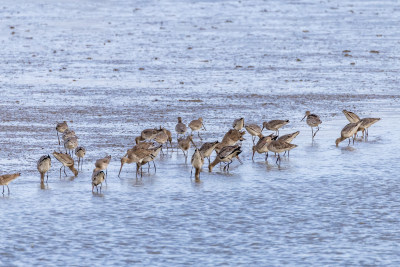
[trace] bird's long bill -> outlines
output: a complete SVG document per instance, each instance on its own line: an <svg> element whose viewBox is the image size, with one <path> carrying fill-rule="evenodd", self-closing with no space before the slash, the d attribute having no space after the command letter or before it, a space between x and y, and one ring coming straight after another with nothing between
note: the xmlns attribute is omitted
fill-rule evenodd
<svg viewBox="0 0 400 267"><path fill-rule="evenodd" d="M202 125L203 128L206 132L206 129L203 123Z"/></svg>
<svg viewBox="0 0 400 267"><path fill-rule="evenodd" d="M303 119L306 118L307 115L305 115L302 119L301 121L305 120Z"/></svg>
<svg viewBox="0 0 400 267"><path fill-rule="evenodd" d="M262 132L265 127L263 125L262 130Z"/></svg>
<svg viewBox="0 0 400 267"><path fill-rule="evenodd" d="M120 175L123 165L123 163L121 163L121 166L119 172L118 177L120 177Z"/></svg>

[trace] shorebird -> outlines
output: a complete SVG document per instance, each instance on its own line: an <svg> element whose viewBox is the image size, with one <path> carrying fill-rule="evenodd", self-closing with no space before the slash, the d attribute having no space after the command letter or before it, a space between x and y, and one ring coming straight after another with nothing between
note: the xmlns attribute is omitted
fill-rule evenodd
<svg viewBox="0 0 400 267"><path fill-rule="evenodd" d="M196 148L196 149L193 155L192 156L191 163L192 165L195 169L195 179L196 181L200 181L200 172L204 163L204 157L200 151Z"/></svg>
<svg viewBox="0 0 400 267"><path fill-rule="evenodd" d="M214 142L207 142L203 144L199 150L200 153L202 154L203 158L208 158L209 163L210 165L210 157L212 153L218 144L220 142L216 141Z"/></svg>
<svg viewBox="0 0 400 267"><path fill-rule="evenodd" d="M78 174L78 169L77 171L74 167L74 161L71 156L66 153L59 153L55 151L54 150L53 155L54 157L63 164L60 169L60 179L61 177L61 170L64 166L64 172L66 176L65 167L68 167L74 174L76 177Z"/></svg>
<svg viewBox="0 0 400 267"><path fill-rule="evenodd" d="M278 140L280 140L284 141L288 143L291 143L295 137L296 138L299 135L300 131L296 131L296 132L284 135L278 138Z"/></svg>
<svg viewBox="0 0 400 267"><path fill-rule="evenodd" d="M221 162L224 162L229 163L224 167L224 171L227 167L227 171L229 171L229 166L232 162L233 158L237 157L242 151L241 152L241 147L238 145L234 145L236 146L229 146L223 147L217 155L215 159L209 166L209 172L211 172L214 166Z"/></svg>
<svg viewBox="0 0 400 267"><path fill-rule="evenodd" d="M136 178L139 169L139 165L143 160L146 157L151 154L151 152L147 150L143 149L138 149L140 150L133 151L126 156L122 157L121 160L121 165L120 170L118 176L119 177L122 170L123 165L126 164L136 163L137 164L136 173ZM140 155L143 153L145 153L144 157Z"/></svg>
<svg viewBox="0 0 400 267"><path fill-rule="evenodd" d="M191 121L189 124L189 128L191 129L191 133L193 134L193 131L198 131L198 135L201 141L203 139L200 137L200 133L199 132L201 128L202 130L202 127L205 131L206 130L204 125L203 123L203 119L200 117L199 119Z"/></svg>
<svg viewBox="0 0 400 267"><path fill-rule="evenodd" d="M365 119L361 119L361 124L359 128L362 132L364 138L364 132L365 134L365 139L368 135L368 128L381 119L379 118L363 118Z"/></svg>
<svg viewBox="0 0 400 267"><path fill-rule="evenodd" d="M216 145L215 149L217 153L224 147L227 146L231 146L236 145L236 142L246 140L242 137L245 133L245 131L239 131L235 129L230 129L224 136L221 142Z"/></svg>
<svg viewBox="0 0 400 267"><path fill-rule="evenodd" d="M179 138L178 141L178 147L183 151L185 158L185 162L187 162L187 157L188 155L184 152L188 151L191 145L191 142L194 146L195 145L192 139L192 137L193 136L189 135L185 138Z"/></svg>
<svg viewBox="0 0 400 267"><path fill-rule="evenodd" d="M111 155L109 155L105 157L100 159L96 160L95 164L95 168L98 168L100 170L105 170L106 172L106 177L107 175L107 169L109 164L111 160Z"/></svg>
<svg viewBox="0 0 400 267"><path fill-rule="evenodd" d="M44 155L38 160L37 164L37 168L41 176L41 182L45 181L44 180L44 177L47 172L47 176L46 183L48 180L48 172L51 166L51 159L49 155Z"/></svg>
<svg viewBox="0 0 400 267"><path fill-rule="evenodd" d="M78 160L78 169L79 171L79 167L80 165L82 170L83 168L83 157L84 157L86 153L86 149L84 147L80 146L75 149L75 155L77 156ZM81 161L81 157L82 159L82 164Z"/></svg>
<svg viewBox="0 0 400 267"><path fill-rule="evenodd" d="M161 145L162 145L166 144L168 140L168 136L166 132L165 133L164 129L160 129L156 135L154 139L154 141L155 141ZM167 147L168 149L168 146ZM161 150L162 152L162 149Z"/></svg>
<svg viewBox="0 0 400 267"><path fill-rule="evenodd" d="M350 123L356 123L360 120L359 116L358 116L354 113L350 111L344 110L342 111Z"/></svg>
<svg viewBox="0 0 400 267"><path fill-rule="evenodd" d="M101 170L97 168L96 167L93 171L92 178L92 192L94 192L94 187L96 187L96 191L98 192L98 185L100 185L100 194L102 189L102 184L105 180L105 175L104 171Z"/></svg>
<svg viewBox="0 0 400 267"><path fill-rule="evenodd" d="M265 128L272 131L275 131L278 136L279 134L279 128L280 128L289 123L289 120L270 120L272 121L264 122L263 121L263 126L262 131Z"/></svg>
<svg viewBox="0 0 400 267"><path fill-rule="evenodd" d="M253 145L255 144L255 140L256 136L260 137L261 139L262 135L262 128L255 124L248 124L250 125L246 125L245 127L247 131L252 137Z"/></svg>
<svg viewBox="0 0 400 267"><path fill-rule="evenodd" d="M260 138L256 144L252 148L253 153L252 155L252 159L254 162L254 158L255 152L256 152L260 154L265 153L265 161L267 161L268 155L268 150L267 145L268 147L267 137L270 137L270 139L274 137L272 133L271 135L265 136L260 137Z"/></svg>
<svg viewBox="0 0 400 267"><path fill-rule="evenodd" d="M13 174L9 174L1 175L0 178L0 185L2 185L3 187L3 195L4 193L4 186L6 186L7 186L8 190L8 194L10 194L10 191L8 185L9 183L21 175L21 173L17 173Z"/></svg>
<svg viewBox="0 0 400 267"><path fill-rule="evenodd" d="M306 123L311 127L312 131L312 138L313 140L316 134L319 130L319 124L323 123L322 122L319 117L318 115L312 114L311 115L310 111L306 111L305 115L301 121L303 121L307 116ZM317 129L315 133L314 134L313 127L317 127Z"/></svg>
<svg viewBox="0 0 400 267"><path fill-rule="evenodd" d="M291 150L292 149L297 147L297 145L291 144L286 142L282 140L272 140L271 137L267 136L267 141L268 145L267 147L269 151L273 152L278 154L278 157L276 161L276 164L280 163L281 159L280 157L280 153Z"/></svg>
<svg viewBox="0 0 400 267"><path fill-rule="evenodd" d="M68 154L73 155L72 151L76 149L78 145L78 138L76 137L70 137L66 139L64 143L64 146L66 150L66 153L70 153Z"/></svg>
<svg viewBox="0 0 400 267"><path fill-rule="evenodd" d="M76 137L75 131L68 129L66 130L65 131L62 136L62 140L65 142L68 138L72 137Z"/></svg>
<svg viewBox="0 0 400 267"><path fill-rule="evenodd" d="M337 148L339 144L339 143L348 138L349 138L349 142L348 145L350 145L350 138L353 137L353 145L354 143L354 137L356 133L362 122L360 121L356 122L358 123L350 123L345 126L342 130L341 133L341 137L335 140L337 141L335 141Z"/></svg>
<svg viewBox="0 0 400 267"><path fill-rule="evenodd" d="M284 135L278 138L278 140L279 140L283 141L287 143L291 143L295 137L296 138L299 135L300 131L296 131L296 132L289 134ZM287 151L288 153L288 157L290 152L290 151ZM286 152L285 150L285 154L284 154L285 156Z"/></svg>
<svg viewBox="0 0 400 267"><path fill-rule="evenodd" d="M235 129L239 131L244 127L244 118L238 118L240 119L235 119L232 126L234 130Z"/></svg>
<svg viewBox="0 0 400 267"><path fill-rule="evenodd" d="M359 121L361 121L362 122L359 128L358 127L358 131L362 131L363 137L367 138L366 137L368 134L368 128L381 119L379 118L368 118L360 119L355 113L345 110L342 111L348 120L352 123L356 123Z"/></svg>
<svg viewBox="0 0 400 267"><path fill-rule="evenodd" d="M140 149L148 149L152 148L156 146L156 144L152 142L142 142L134 146L133 147L133 148L127 150L126 154L123 156L126 157L131 153L134 153L132 152Z"/></svg>
<svg viewBox="0 0 400 267"><path fill-rule="evenodd" d="M140 136L136 137L135 140L136 144L137 144L142 141L149 141L153 140L156 136L158 132L158 130L156 129L146 129L142 131Z"/></svg>
<svg viewBox="0 0 400 267"><path fill-rule="evenodd" d="M178 117L178 122L175 128L175 130L177 133L177 137L179 137L179 135L184 135L186 133L187 129L186 125L182 123L182 118L180 117Z"/></svg>
<svg viewBox="0 0 400 267"><path fill-rule="evenodd" d="M59 145L61 144L60 141L59 134L57 133L64 133L68 128L67 122L65 121L64 121L60 123L57 123L56 128L59 144Z"/></svg>
<svg viewBox="0 0 400 267"><path fill-rule="evenodd" d="M154 160L158 155L161 150L162 146L160 145L158 146L152 147L147 150L151 151L151 153L146 157L143 160L140 164L140 167L146 164L148 164L148 172L150 169L150 162L153 162L153 165L156 173L156 166Z"/></svg>
<svg viewBox="0 0 400 267"><path fill-rule="evenodd" d="M169 142L171 149L172 147L172 136L171 131L167 130L168 129L163 128L163 131L167 134L168 138L168 142Z"/></svg>

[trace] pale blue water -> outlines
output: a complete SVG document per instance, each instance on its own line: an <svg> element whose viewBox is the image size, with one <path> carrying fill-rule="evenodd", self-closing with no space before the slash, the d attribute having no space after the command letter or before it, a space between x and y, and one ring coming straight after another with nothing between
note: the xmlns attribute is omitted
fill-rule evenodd
<svg viewBox="0 0 400 267"><path fill-rule="evenodd" d="M0 4L0 42L3 49L0 65L0 174L22 172L22 176L10 184L11 195L0 197L0 266L100 266L243 266L358 266L398 266L400 262L400 203L398 139L400 113L399 96L399 23L400 9L396 1L351 1L329 2L298 1L109 1L102 3L83 1L29 3L6 0ZM125 165L120 180L117 176L120 159L142 129L163 125L173 131L178 115L186 122L203 116L207 130L203 135L206 141L220 140L235 118L244 117L247 123L273 119L288 119L292 121L280 132L284 134L300 130L301 134L292 142L298 145L278 168L272 155L265 164L263 155L256 155L255 163L251 161L251 138L247 133L243 142L242 165L234 161L228 175L217 167L209 174L205 163L199 185L190 179L190 164L185 164L182 153L170 153L156 160L157 168L136 181L133 165ZM83 170L76 178L59 176L60 163L53 158L48 185L41 190L35 162L42 156L58 149L55 123L66 119L79 137L79 141L88 151ZM336 149L334 143L346 121L341 109L351 110L363 117L381 117L381 121L371 127L368 141L347 147L347 140ZM112 154L107 185L101 194L92 194L90 180L95 159ZM319 114L323 122L313 144L310 130L301 119L306 109Z"/></svg>

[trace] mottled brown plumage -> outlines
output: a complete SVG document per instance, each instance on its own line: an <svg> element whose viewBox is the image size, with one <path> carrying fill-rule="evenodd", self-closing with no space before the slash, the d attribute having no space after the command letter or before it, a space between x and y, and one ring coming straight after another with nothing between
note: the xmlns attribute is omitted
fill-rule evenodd
<svg viewBox="0 0 400 267"><path fill-rule="evenodd" d="M0 185L2 185L3 187L3 192L2 192L4 195L4 186L8 186L7 187L8 191L8 194L10 194L10 191L8 185L9 183L17 178L22 174L20 173L17 173L13 174L9 174L1 175L0 178Z"/></svg>
<svg viewBox="0 0 400 267"><path fill-rule="evenodd" d="M60 178L61 176L61 170L64 165L64 172L66 176L65 167L68 167L74 174L76 177L78 174L78 169L77 171L74 167L74 161L71 156L66 153L60 153L55 151L54 150L53 155L57 160L61 162L63 166L61 166L60 171Z"/></svg>

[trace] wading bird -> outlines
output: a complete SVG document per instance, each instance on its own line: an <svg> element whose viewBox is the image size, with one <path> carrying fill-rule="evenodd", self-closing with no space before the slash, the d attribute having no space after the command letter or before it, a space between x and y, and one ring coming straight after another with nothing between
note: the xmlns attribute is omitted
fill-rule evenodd
<svg viewBox="0 0 400 267"><path fill-rule="evenodd" d="M305 115L301 121L303 121L305 117L306 119L307 117L306 122L311 128L312 130L312 138L313 140L316 134L319 130L319 126L322 122L318 115L312 114L311 115L310 111L306 111ZM317 129L315 133L314 134L313 127L317 127Z"/></svg>
<svg viewBox="0 0 400 267"><path fill-rule="evenodd" d="M47 176L46 183L48 180L48 172L51 166L51 159L49 155L44 155L38 160L37 164L37 168L41 176L41 182L44 182L44 177L47 172Z"/></svg>
<svg viewBox="0 0 400 267"><path fill-rule="evenodd" d="M362 122L360 121L356 122L358 123L350 123L348 124L342 129L340 138L337 138L335 142L337 147L338 147L339 143L343 141L348 138L349 138L349 142L348 145L350 145L350 138L353 137L353 145L354 143L354 138L357 131Z"/></svg>
<svg viewBox="0 0 400 267"><path fill-rule="evenodd" d="M60 171L60 179L61 177L61 170L64 166L64 172L66 176L65 167L67 167L74 173L74 177L78 175L78 169L77 171L74 167L74 161L71 156L66 153L60 153L55 151L54 150L53 155L58 161L62 163L63 166L61 166Z"/></svg>
<svg viewBox="0 0 400 267"><path fill-rule="evenodd" d="M10 194L10 191L8 185L10 182L14 180L22 174L20 173L17 173L13 174L9 174L1 175L0 178L0 185L2 185L3 187L3 192L2 192L4 195L4 186L8 186L7 187L8 191L8 194Z"/></svg>

